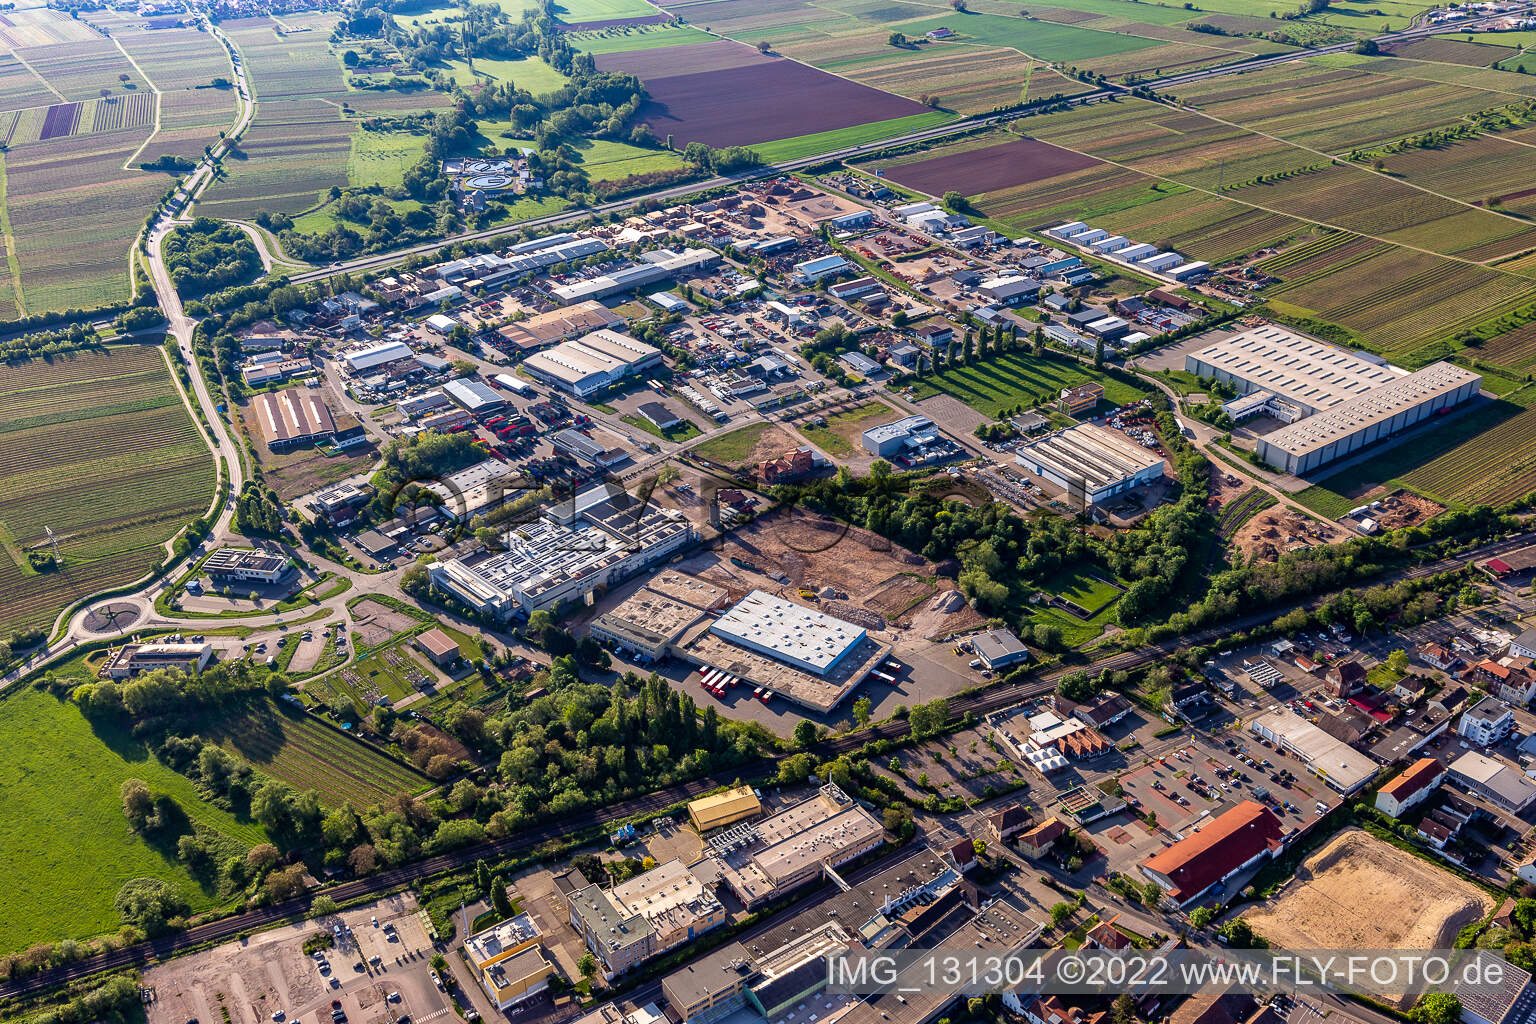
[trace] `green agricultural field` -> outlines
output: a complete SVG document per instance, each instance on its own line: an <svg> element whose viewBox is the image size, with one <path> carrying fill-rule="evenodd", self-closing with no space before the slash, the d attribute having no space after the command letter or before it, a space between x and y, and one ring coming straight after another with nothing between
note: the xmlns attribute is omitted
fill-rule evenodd
<svg viewBox="0 0 1536 1024"><path fill-rule="evenodd" d="M425 775L299 710L287 708L268 700L260 700L202 725L203 734L264 773L280 779L301 790L314 790L328 806L349 802L359 808L376 804L400 792L419 792L430 784Z"/></svg>
<svg viewBox="0 0 1536 1024"><path fill-rule="evenodd" d="M573 46L582 51L598 55L674 46L714 40L715 36L690 26L664 25L600 30L572 33L569 37Z"/></svg>
<svg viewBox="0 0 1536 1024"><path fill-rule="evenodd" d="M0 379L0 595L0 635L20 627L47 628L64 606L85 595L131 582L143 575L164 556L163 544L211 503L215 481L213 459L185 408L157 346L135 345L8 366ZM47 529L52 529L63 559L62 569L40 572L30 564L26 553L48 551Z"/></svg>
<svg viewBox="0 0 1536 1024"><path fill-rule="evenodd" d="M140 877L162 878L175 886L197 912L217 905L217 893L199 883L176 858L175 849L159 850L129 831L121 808L120 787L127 778L143 779L153 791L172 796L192 820L247 848L267 839L260 828L203 802L190 780L159 763L142 743L123 731L94 727L74 706L39 690L19 689L0 703L0 725L8 736L7 754L0 768L0 801L6 809L0 828L0 949L17 950L36 942L85 937L116 930L121 923L112 901L124 881Z"/></svg>
<svg viewBox="0 0 1536 1024"><path fill-rule="evenodd" d="M348 182L354 185L376 184L387 187L402 184L405 172L421 160L425 148L426 136L403 132L380 132L363 130L352 135L347 167Z"/></svg>
<svg viewBox="0 0 1536 1024"><path fill-rule="evenodd" d="M991 418L998 418L1019 405L1029 406L1054 400L1061 391L1096 379L1105 386L1105 401L1111 405L1128 405L1147 396L1148 390L1102 375L1096 375L1088 368L1068 358L1051 354L1038 358L1020 351L1014 351L976 363L945 369L942 373L926 375L914 384L918 400L945 392Z"/></svg>
<svg viewBox="0 0 1536 1024"><path fill-rule="evenodd" d="M654 16L661 11L644 0L556 0L552 10L558 19L567 24L575 24L616 19Z"/></svg>
<svg viewBox="0 0 1536 1024"><path fill-rule="evenodd" d="M684 166L682 158L674 152L637 146L627 143L604 139L577 138L565 142L576 155L575 159L586 171L592 181L621 180L629 176L674 169ZM510 122L503 121L495 122L487 121L480 124L481 137L505 150L535 147L535 140L517 134Z"/></svg>
<svg viewBox="0 0 1536 1024"><path fill-rule="evenodd" d="M970 13L961 15L951 14L935 18L900 24L901 30L909 36L921 36L927 32L942 27L949 28L960 36L960 42L977 42L992 46L1008 47L1042 60L1071 62L1129 52L1160 45L1159 41L1139 37L1041 21L987 14Z"/></svg>
<svg viewBox="0 0 1536 1024"><path fill-rule="evenodd" d="M953 115L939 110L904 117L755 145L751 147L767 162L774 163L872 142L945 123L954 119Z"/></svg>

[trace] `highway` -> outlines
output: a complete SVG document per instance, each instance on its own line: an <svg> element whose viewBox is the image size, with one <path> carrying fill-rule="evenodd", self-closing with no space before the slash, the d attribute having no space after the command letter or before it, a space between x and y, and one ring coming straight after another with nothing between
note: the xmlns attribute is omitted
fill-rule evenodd
<svg viewBox="0 0 1536 1024"><path fill-rule="evenodd" d="M479 859L495 860L530 851L540 845L619 820L649 815L723 785L728 779L707 778L663 789L607 807L579 812L517 834L328 887L322 891L340 904L377 895L432 875L473 865ZM158 939L143 942L0 984L0 999L36 992L101 972L143 965L246 932L305 917L312 896L211 921ZM1049 693L1063 675L1085 668L1093 676L1102 671L1136 670L1169 658L1178 647L1215 643L1239 631L1267 623L1295 608L1318 606L1327 594L1256 613L1170 641L1112 655L1084 665L1067 666L1011 683L997 683L973 694L949 699L950 717L982 716ZM1532 543L1528 533L1478 546L1463 554L1361 582L1373 584L1422 579ZM910 732L907 720L898 718L824 740L813 749L822 757L852 753L875 739L900 740ZM778 759L765 757L729 769L730 778L756 778L775 771Z"/></svg>

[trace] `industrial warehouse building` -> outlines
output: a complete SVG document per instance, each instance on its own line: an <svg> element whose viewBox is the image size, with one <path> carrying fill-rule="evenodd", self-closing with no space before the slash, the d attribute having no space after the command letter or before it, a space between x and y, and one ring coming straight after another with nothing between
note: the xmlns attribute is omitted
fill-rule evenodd
<svg viewBox="0 0 1536 1024"><path fill-rule="evenodd" d="M709 267L719 260L719 254L710 249L690 248L680 252L664 249L653 250L642 254L638 263L606 274L553 288L550 294L563 305L590 300L598 300L671 278L681 273Z"/></svg>
<svg viewBox="0 0 1536 1024"><path fill-rule="evenodd" d="M1331 788L1347 796L1366 786L1376 775L1379 766L1371 759L1312 723L1285 708L1260 715L1248 724L1252 732L1302 761L1308 770L1319 777Z"/></svg>
<svg viewBox="0 0 1536 1024"><path fill-rule="evenodd" d="M694 576L670 570L659 573L617 606L593 620L588 632L600 642L611 643L632 652L639 660L658 661L672 653L672 647L689 628L704 620L706 614L724 607L729 595L725 589Z"/></svg>
<svg viewBox="0 0 1536 1024"><path fill-rule="evenodd" d="M626 321L600 302L593 300L586 300L567 307L536 314L523 321L506 325L498 330L499 337L523 350L532 350L572 339L596 329L622 329Z"/></svg>
<svg viewBox="0 0 1536 1024"><path fill-rule="evenodd" d="M1402 376L1391 367L1273 325L1267 325L1240 334L1185 356L1185 371L1233 385L1243 395L1265 391L1295 406L1307 417L1355 399Z"/></svg>
<svg viewBox="0 0 1536 1024"><path fill-rule="evenodd" d="M1202 378L1212 378L1235 386L1242 396L1223 407L1235 421L1268 414L1289 424L1258 439L1257 455L1276 468L1292 474L1306 473L1391 436L1476 396L1481 384L1481 375L1441 361L1411 374L1376 359L1307 338L1273 325L1264 325L1187 355L1184 369Z"/></svg>
<svg viewBox="0 0 1536 1024"><path fill-rule="evenodd" d="M808 672L824 676L865 639L867 631L851 623L759 590L753 590L711 626L711 632L743 647L763 653Z"/></svg>
<svg viewBox="0 0 1536 1024"><path fill-rule="evenodd" d="M752 786L740 786L690 802L686 808L690 821L700 836L747 819L759 816L764 808Z"/></svg>
<svg viewBox="0 0 1536 1024"><path fill-rule="evenodd" d="M1191 834L1162 850L1142 863L1141 872L1161 888L1172 902L1181 907L1186 906L1219 887L1249 866L1276 855L1283 848L1284 832L1282 824L1269 809L1256 801L1244 800Z"/></svg>
<svg viewBox="0 0 1536 1024"><path fill-rule="evenodd" d="M582 337L531 355L522 363L522 368L535 378L561 388L579 397L612 385L629 375L662 362L662 351L643 342L607 329L598 329Z"/></svg>
<svg viewBox="0 0 1536 1024"><path fill-rule="evenodd" d="M476 415L493 412L502 409L505 405L505 399L481 380L461 379L448 382L441 391L454 402L471 414Z"/></svg>
<svg viewBox="0 0 1536 1024"><path fill-rule="evenodd" d="M1086 504L1095 504L1144 484L1161 479L1164 474L1164 460L1116 431L1091 423L1083 423L1047 436L1024 447L1016 456L1017 464L1074 495L1080 491Z"/></svg>
<svg viewBox="0 0 1536 1024"><path fill-rule="evenodd" d="M1291 474L1302 474L1337 460L1374 443L1390 437L1475 397L1481 388L1481 375L1446 362L1438 362L1383 386L1358 399L1315 416L1302 419L1258 440L1257 454L1268 463Z"/></svg>
<svg viewBox="0 0 1536 1024"><path fill-rule="evenodd" d="M596 593L661 562L698 539L692 527L680 513L644 506L617 486L599 485L556 507L534 522L520 524L501 538L505 549L433 564L430 569L432 582L473 608L504 622L519 613L525 614L587 600Z"/></svg>
<svg viewBox="0 0 1536 1024"><path fill-rule="evenodd" d="M311 389L290 388L281 391L258 394L252 399L251 406L266 444L275 451L329 437L335 433L336 427L331 412L317 392Z"/></svg>

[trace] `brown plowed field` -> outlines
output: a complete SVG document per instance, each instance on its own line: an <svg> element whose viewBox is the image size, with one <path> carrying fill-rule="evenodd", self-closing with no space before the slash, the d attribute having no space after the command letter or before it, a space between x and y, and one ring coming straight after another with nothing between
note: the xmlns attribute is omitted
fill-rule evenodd
<svg viewBox="0 0 1536 1024"><path fill-rule="evenodd" d="M1097 160L1035 140L1020 140L885 168L885 175L900 184L934 195L955 189L969 196L1029 183L1098 164Z"/></svg>
<svg viewBox="0 0 1536 1024"><path fill-rule="evenodd" d="M678 147L697 140L714 147L752 144L801 136L923 113L930 109L916 102L855 83L784 58L764 56L739 42L718 41L597 56L599 70L628 72L642 79L650 95L638 113L658 136L674 135Z"/></svg>

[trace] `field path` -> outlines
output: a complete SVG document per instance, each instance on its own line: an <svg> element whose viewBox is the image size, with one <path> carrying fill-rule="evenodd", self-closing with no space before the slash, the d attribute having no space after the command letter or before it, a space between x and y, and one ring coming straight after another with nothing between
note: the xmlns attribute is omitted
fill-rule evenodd
<svg viewBox="0 0 1536 1024"><path fill-rule="evenodd" d="M39 73L23 58L19 52L12 50L10 54L21 64L51 92L62 102L69 102L66 97L55 88L44 76Z"/></svg>
<svg viewBox="0 0 1536 1024"><path fill-rule="evenodd" d="M27 316L24 300L19 263L15 254L16 247L14 235L10 221L6 188L6 163L4 154L0 152L0 238L3 238L6 265L19 316Z"/></svg>
<svg viewBox="0 0 1536 1024"><path fill-rule="evenodd" d="M1493 270L1511 277L1519 277L1486 262L1439 252L1404 242L1385 238L1328 222L1301 216L1289 211L1263 205L1247 200L1237 198L1227 193L1217 193L1209 188L1188 183L1164 174L1151 171L1126 162L1092 154L1057 141L1041 138L1040 140L1063 149L1106 164L1208 195L1213 198L1295 220L1370 239L1387 245L1481 268ZM1020 138L1037 138L1039 137L1020 133ZM1193 108L1186 108L1195 113L1203 113ZM1321 153L1331 161L1332 157Z"/></svg>
<svg viewBox="0 0 1536 1024"><path fill-rule="evenodd" d="M130 171L140 155L161 129L161 116L163 104L163 93L159 87L122 45L115 35L112 40L117 49L145 81L155 95L155 111L153 129L138 148L126 159L122 169Z"/></svg>

